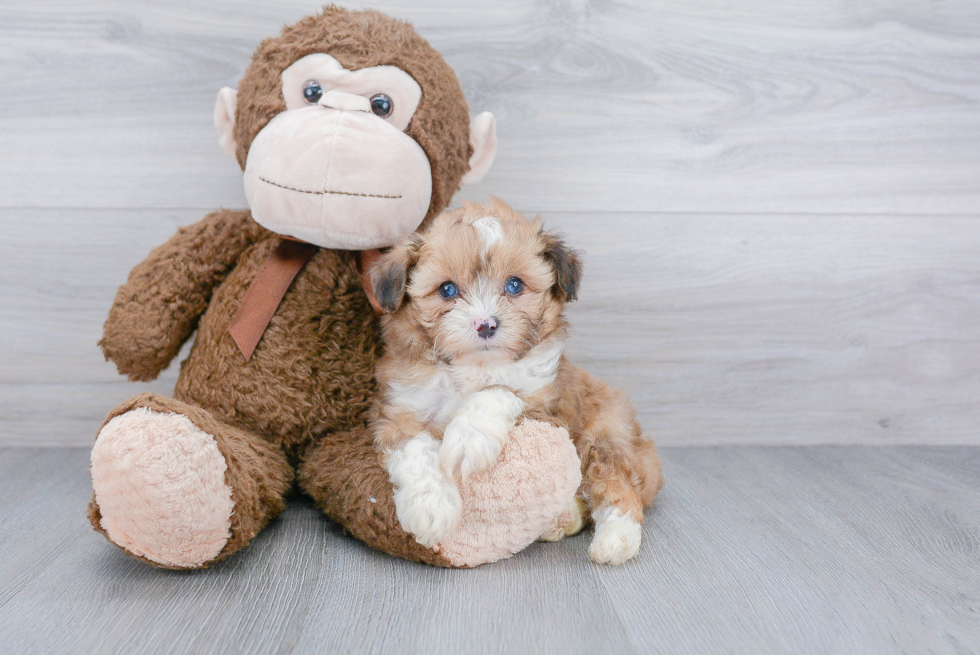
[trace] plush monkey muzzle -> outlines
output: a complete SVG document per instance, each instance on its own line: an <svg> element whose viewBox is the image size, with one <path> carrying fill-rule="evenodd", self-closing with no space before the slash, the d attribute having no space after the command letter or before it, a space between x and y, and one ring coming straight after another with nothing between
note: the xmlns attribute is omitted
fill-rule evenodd
<svg viewBox="0 0 980 655"><path fill-rule="evenodd" d="M255 221L272 231L327 248L357 250L385 247L414 231L425 217L431 198L431 171L427 155L413 139L388 122L365 110L339 109L318 104L280 113L255 137L248 155L244 177L245 191ZM331 100L351 106L347 94L336 93ZM369 101L362 96L366 109Z"/></svg>

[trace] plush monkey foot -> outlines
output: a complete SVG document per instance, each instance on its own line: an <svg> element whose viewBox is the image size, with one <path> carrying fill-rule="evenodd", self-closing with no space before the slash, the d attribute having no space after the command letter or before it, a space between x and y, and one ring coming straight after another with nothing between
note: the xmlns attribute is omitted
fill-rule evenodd
<svg viewBox="0 0 980 655"><path fill-rule="evenodd" d="M398 557L444 567L473 567L505 558L533 543L570 504L581 482L580 461L566 430L541 422L528 420L513 428L500 457L494 465L469 477L460 487L462 502L461 518L454 531L431 548L422 545L400 526L389 474L381 464L371 432L365 429L323 435L299 469L298 482L324 512L369 546Z"/></svg>
<svg viewBox="0 0 980 655"><path fill-rule="evenodd" d="M249 541L275 510L275 501L262 507L255 497L256 486L234 484L242 475L257 476L256 481L273 482L273 495L279 495L279 510L290 476L284 458L264 443L254 448L246 435L214 420L207 413L174 400L144 394L108 420L100 430L90 461L95 498L89 512L94 526L122 550L152 564L170 568L199 568L230 554ZM197 424L185 414L167 410L183 409L198 419ZM199 423L209 424L207 432Z"/></svg>
<svg viewBox="0 0 980 655"><path fill-rule="evenodd" d="M461 484L460 491L463 502L462 517L457 529L437 545L438 551L455 566L475 566L505 558L528 546L554 525L558 516L568 509L581 482L580 461L566 430L538 421L526 420L512 430L499 460L488 469L474 474Z"/></svg>
<svg viewBox="0 0 980 655"><path fill-rule="evenodd" d="M557 517L549 528L539 537L539 541L552 542L559 541L565 537L577 534L583 529L588 512L585 501L577 496L568 508Z"/></svg>
<svg viewBox="0 0 980 655"><path fill-rule="evenodd" d="M231 531L232 491L223 478L227 467L213 437L199 429L185 416L138 408L114 418L100 431L91 459L95 497L101 512L101 525L115 545L158 564L175 567L195 567L215 558L227 543Z"/></svg>

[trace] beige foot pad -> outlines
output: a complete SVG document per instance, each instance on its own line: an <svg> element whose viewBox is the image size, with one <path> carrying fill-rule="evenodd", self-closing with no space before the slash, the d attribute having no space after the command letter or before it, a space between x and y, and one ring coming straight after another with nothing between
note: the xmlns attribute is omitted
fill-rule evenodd
<svg viewBox="0 0 980 655"><path fill-rule="evenodd" d="M100 431L91 458L91 470L96 501L101 513L101 526L115 544L136 555L165 566L194 568L212 560L220 553L231 535L232 491L225 480L226 463L213 437L201 430L185 416L174 413L163 413L140 407L114 417Z"/></svg>

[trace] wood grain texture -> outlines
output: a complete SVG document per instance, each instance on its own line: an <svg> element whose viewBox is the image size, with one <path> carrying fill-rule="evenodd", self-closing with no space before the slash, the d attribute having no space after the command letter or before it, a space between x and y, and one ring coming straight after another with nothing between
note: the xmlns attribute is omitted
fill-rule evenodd
<svg viewBox="0 0 980 655"><path fill-rule="evenodd" d="M542 210L975 214L980 202L980 7L975 2L852 1L839 3L683 0L457 2L392 0L379 8L413 21L457 70L474 112L491 109L498 118L501 150L493 171L474 194L488 190L528 209ZM214 97L222 85L235 85L258 41L320 6L320 1L225 1L43 0L0 7L0 205L7 207L193 207L203 210L244 204L238 169L219 152L211 120Z"/></svg>
<svg viewBox="0 0 980 655"><path fill-rule="evenodd" d="M573 360L630 392L646 430L664 445L866 443L980 443L980 332L977 263L980 259L980 232L975 219L956 217L825 217L567 213L544 213L548 225L564 231L571 245L586 249L586 270L580 301L568 308L573 328L568 351ZM26 445L86 445L110 408L148 386L124 382L95 346L114 294L131 267L183 224L201 218L196 210L0 210L0 230L11 239L0 242L0 334L0 443ZM169 395L176 375L176 364L148 388Z"/></svg>
<svg viewBox="0 0 980 655"><path fill-rule="evenodd" d="M883 0L844 3L669 1L494 3L396 0L380 8L413 21L456 68L474 110L491 109L499 119L501 153L488 179L458 197L482 200L489 190L525 211L540 211L588 252L584 299L570 310L575 330L569 349L575 360L631 392L645 428L663 444L980 443L980 345L977 338L980 170L980 4ZM219 206L244 207L240 172L218 150L210 118L216 89L236 83L258 41L318 7L318 2L46 1L0 7L0 435L0 444L86 444L109 408L146 387L122 381L94 346L113 295L131 267L182 225ZM169 394L176 375L176 364L148 388Z"/></svg>
<svg viewBox="0 0 980 655"><path fill-rule="evenodd" d="M82 514L90 491L86 449L0 449L0 644L10 653L322 653L326 652L525 653L862 653L967 653L980 651L980 449L973 447L889 447L755 448L663 449L667 485L644 525L644 544L637 559L619 568L595 566L587 560L588 533L554 544L536 544L509 560L470 571L442 570L399 561L368 549L344 535L309 504L299 499L246 550L211 570L189 573L155 570L120 553L90 529Z"/></svg>

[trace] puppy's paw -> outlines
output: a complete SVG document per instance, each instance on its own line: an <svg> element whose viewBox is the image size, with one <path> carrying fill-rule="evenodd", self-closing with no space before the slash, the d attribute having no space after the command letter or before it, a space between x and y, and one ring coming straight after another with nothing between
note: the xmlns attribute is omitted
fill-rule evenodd
<svg viewBox="0 0 980 655"><path fill-rule="evenodd" d="M574 535L581 531L584 526L586 514L585 504L583 500L576 497L570 506L556 518L552 526L544 533L539 537L539 541L552 542L559 541L565 537Z"/></svg>
<svg viewBox="0 0 980 655"><path fill-rule="evenodd" d="M464 403L444 432L439 454L441 467L450 476L465 479L474 473L490 467L497 461L508 438L509 432L524 409L524 402L507 389L491 388L472 394Z"/></svg>
<svg viewBox="0 0 980 655"><path fill-rule="evenodd" d="M638 552L641 540L641 525L628 514L623 514L617 507L599 509L595 514L596 525L595 532L589 551L592 560L601 564L619 565L632 558Z"/></svg>
<svg viewBox="0 0 980 655"><path fill-rule="evenodd" d="M389 452L387 467L394 489L394 500L398 519L403 529L412 534L421 545L433 547L456 527L460 519L462 503L458 489L452 481L448 480L438 466L438 454L439 442L425 431L410 439L402 448Z"/></svg>
<svg viewBox="0 0 980 655"><path fill-rule="evenodd" d="M498 460L507 436L507 430L501 434L494 430L494 426L479 426L457 420L452 422L445 430L439 453L441 468L450 476L465 479L474 473L488 468Z"/></svg>
<svg viewBox="0 0 980 655"><path fill-rule="evenodd" d="M402 488L396 491L394 497L398 519L403 529L413 535L420 544L432 548L456 527L460 519L461 501L458 491L453 487L431 488L420 491L413 491Z"/></svg>

